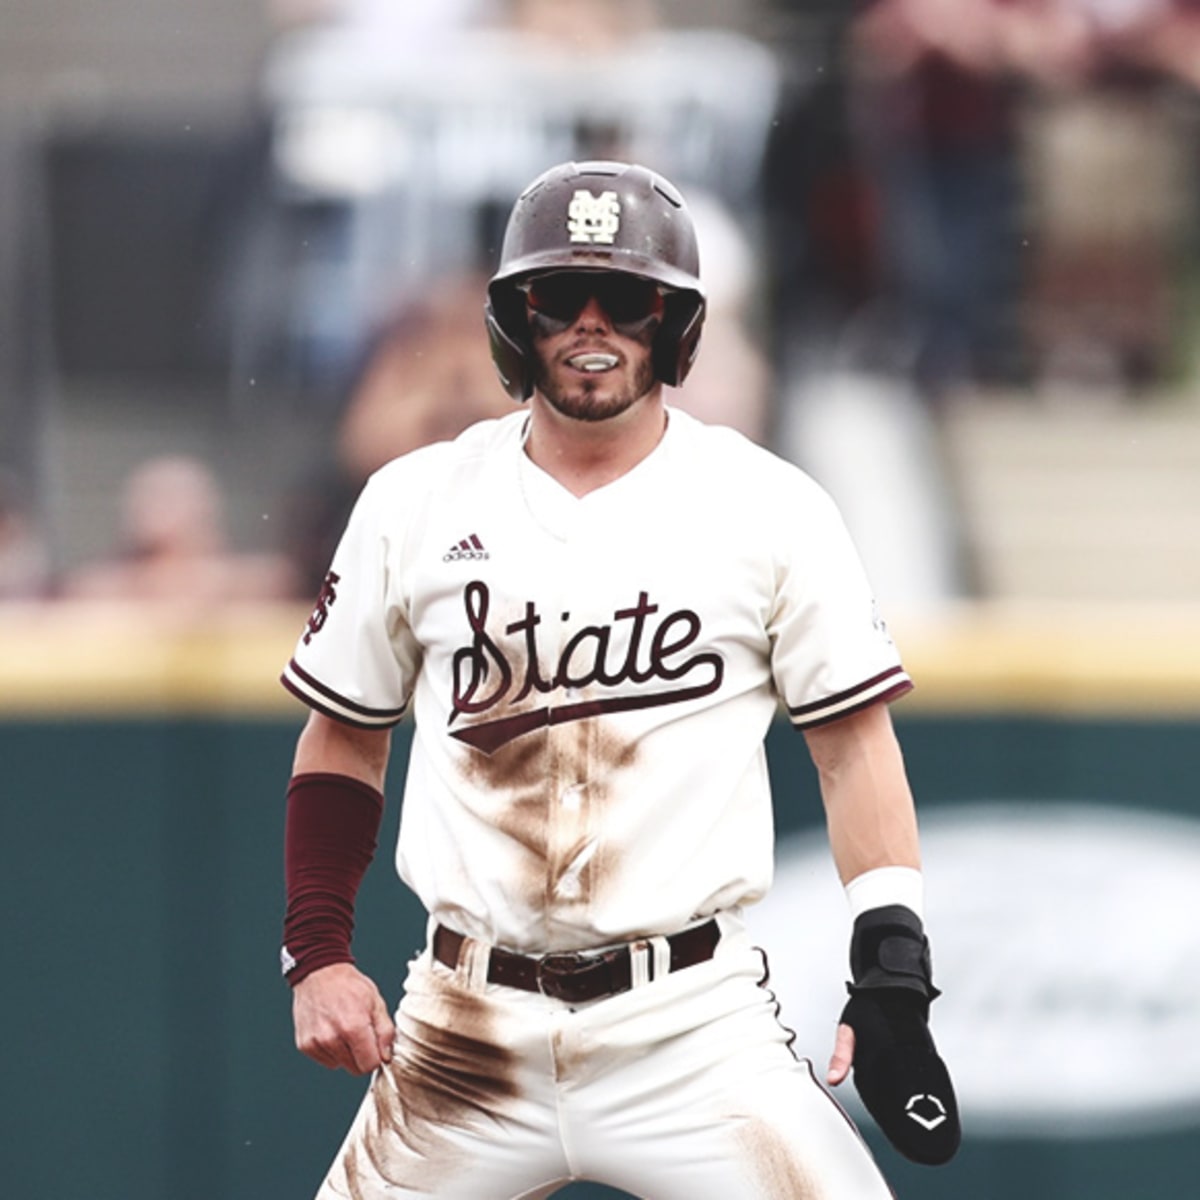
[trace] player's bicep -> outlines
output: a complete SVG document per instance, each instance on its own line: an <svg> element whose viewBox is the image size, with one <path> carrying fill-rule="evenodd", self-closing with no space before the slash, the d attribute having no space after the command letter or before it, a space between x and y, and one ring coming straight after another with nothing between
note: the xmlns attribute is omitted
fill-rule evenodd
<svg viewBox="0 0 1200 1200"><path fill-rule="evenodd" d="M346 775L364 782L382 791L390 752L391 729L364 729L348 725L313 710L298 740L293 765L293 775L315 772Z"/></svg>
<svg viewBox="0 0 1200 1200"><path fill-rule="evenodd" d="M899 749L887 705L873 705L837 721L831 721L804 731L805 740L811 757L819 773L823 776L837 777L850 765L865 758L872 760L889 757Z"/></svg>

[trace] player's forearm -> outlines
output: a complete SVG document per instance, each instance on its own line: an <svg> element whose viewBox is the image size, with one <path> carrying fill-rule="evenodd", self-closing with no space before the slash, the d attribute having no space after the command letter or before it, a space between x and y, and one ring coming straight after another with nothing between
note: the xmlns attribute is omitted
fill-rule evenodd
<svg viewBox="0 0 1200 1200"><path fill-rule="evenodd" d="M920 867L918 831L913 801L902 758L885 705L878 705L805 734L818 774L833 858L843 884L848 883L866 872L887 866Z"/></svg>
<svg viewBox="0 0 1200 1200"><path fill-rule="evenodd" d="M831 787L823 788L831 848L840 879L845 885L869 871L892 866L920 868L919 845L911 798L906 790L882 788L877 777L860 782L842 781Z"/></svg>
<svg viewBox="0 0 1200 1200"><path fill-rule="evenodd" d="M285 877L287 897L282 958L284 972L293 986L325 965L353 961L351 953L355 900L358 888L375 852L384 804L382 793L390 743L388 730L359 730L313 712L298 741L288 793L285 832Z"/></svg>
<svg viewBox="0 0 1200 1200"><path fill-rule="evenodd" d="M375 854L384 805L382 793L367 783L339 774L318 772L295 774L288 787L284 845L286 904L281 962L285 976L294 985L325 965L353 961L351 946L357 890Z"/></svg>

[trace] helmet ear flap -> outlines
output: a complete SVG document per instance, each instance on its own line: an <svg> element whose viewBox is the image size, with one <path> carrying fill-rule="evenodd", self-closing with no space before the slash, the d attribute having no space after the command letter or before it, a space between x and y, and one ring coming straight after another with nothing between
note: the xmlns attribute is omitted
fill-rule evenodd
<svg viewBox="0 0 1200 1200"><path fill-rule="evenodd" d="M653 354L655 378L672 387L680 386L688 374L696 357L706 309L705 299L690 293L679 293L666 296L666 309L662 325L655 339Z"/></svg>
<svg viewBox="0 0 1200 1200"><path fill-rule="evenodd" d="M528 400L533 390L533 378L528 350L522 343L508 333L498 318L493 306L493 301L489 298L485 305L485 322L493 360L502 385L511 398L518 403Z"/></svg>

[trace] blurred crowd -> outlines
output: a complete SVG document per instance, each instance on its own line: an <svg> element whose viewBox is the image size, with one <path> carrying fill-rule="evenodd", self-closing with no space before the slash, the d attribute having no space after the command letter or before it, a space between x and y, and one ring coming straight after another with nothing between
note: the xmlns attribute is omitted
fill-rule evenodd
<svg viewBox="0 0 1200 1200"><path fill-rule="evenodd" d="M687 192L696 216L711 307L696 371L671 402L801 460L805 452L785 439L792 378L835 369L901 387L929 416L982 388L1071 389L1105 396L1138 397L1186 371L1198 232L1196 94L1200 86L1200 0L867 0L851 5L774 4L777 27L806 33L790 40L679 26L655 0L269 0L277 41L263 68L264 135L246 177L240 221L224 248L218 305L230 330L231 390L252 374L320 410L310 461L282 486L279 544L241 549L229 534L221 463L170 453L139 465L124 482L118 529L97 560L59 570L18 469L0 475L0 600L51 598L203 606L234 599L305 599L317 586L351 501L369 474L390 458L511 408L495 378L482 328L482 297L506 210L523 181L565 157L627 157L661 169Z"/></svg>
<svg viewBox="0 0 1200 1200"><path fill-rule="evenodd" d="M964 384L1074 381L1120 387L1155 383L1173 370L1171 341L1183 329L1176 310L1194 266L1197 220L1194 90L1200 82L1200 6L1193 0L868 0L843 32L844 70L817 104L801 104L791 123L788 156L774 182L793 213L806 205L819 246L799 266L825 286L793 292L835 327L856 332L855 352L907 372L935 400ZM786 165L798 159L808 167L798 178Z"/></svg>

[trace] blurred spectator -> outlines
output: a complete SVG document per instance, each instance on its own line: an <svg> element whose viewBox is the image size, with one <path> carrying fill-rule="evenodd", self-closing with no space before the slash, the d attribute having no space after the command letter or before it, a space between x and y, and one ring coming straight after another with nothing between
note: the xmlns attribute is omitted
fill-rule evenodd
<svg viewBox="0 0 1200 1200"><path fill-rule="evenodd" d="M1052 77L1075 71L1082 50L1071 25L1039 0L872 0L861 8L850 35L851 122L861 161L878 194L878 242L883 310L893 320L886 331L918 385L935 396L959 383L1011 378L1020 372L1020 346L1015 322L1021 283L1019 124L1019 81L1033 77Z"/></svg>
<svg viewBox="0 0 1200 1200"><path fill-rule="evenodd" d="M0 602L39 599L48 595L51 587L51 569L50 556L31 513L24 490L16 476L8 471L0 470Z"/></svg>
<svg viewBox="0 0 1200 1200"><path fill-rule="evenodd" d="M274 555L239 553L232 549L227 538L224 509L217 481L207 465L185 456L165 456L146 461L130 474L121 494L120 546L114 558L80 568L66 578L62 592L66 599L115 600L203 613L234 602L280 599L296 595L296 575L283 558Z"/></svg>
<svg viewBox="0 0 1200 1200"><path fill-rule="evenodd" d="M431 442L451 439L475 421L507 414L513 404L500 386L491 360L483 320L487 276L471 274L432 287L423 301L410 307L376 337L349 398L338 434L339 463L354 484L361 485L369 474L393 458Z"/></svg>
<svg viewBox="0 0 1200 1200"><path fill-rule="evenodd" d="M1191 152L1192 128L1178 92L1200 85L1200 5L1193 0L1052 0L1058 10L1082 32L1082 70L1044 90L1030 111L1027 126L1027 164L1034 257L1030 285L1030 332L1041 376L1048 382L1087 386L1091 394L1124 392L1160 382L1169 373L1179 327L1180 266L1195 217L1195 162Z"/></svg>
<svg viewBox="0 0 1200 1200"><path fill-rule="evenodd" d="M511 412L512 403L500 385L489 352L483 317L487 273L479 271L431 282L419 299L405 306L369 338L358 368L352 376L327 452L297 479L286 502L287 546L303 592L315 595L355 498L370 474L392 459L431 442L451 439L473 422Z"/></svg>
<svg viewBox="0 0 1200 1200"><path fill-rule="evenodd" d="M868 0L851 26L852 115L865 170L878 192L878 246L887 334L918 383L935 395L959 382L1011 381L1031 371L1042 380L1123 386L1156 381L1167 370L1173 321L1174 268L1190 200L1179 114L1164 81L1200 82L1200 7L1195 0Z"/></svg>

